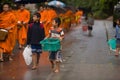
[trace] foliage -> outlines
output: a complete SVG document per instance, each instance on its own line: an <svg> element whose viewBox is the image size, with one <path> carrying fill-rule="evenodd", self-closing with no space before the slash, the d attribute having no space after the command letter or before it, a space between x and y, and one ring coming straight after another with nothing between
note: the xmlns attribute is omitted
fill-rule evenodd
<svg viewBox="0 0 120 80"><path fill-rule="evenodd" d="M120 18L120 9L118 9L114 11L114 16L113 14L114 20L115 21Z"/></svg>
<svg viewBox="0 0 120 80"><path fill-rule="evenodd" d="M13 0L0 0L0 4L2 5L2 4L7 2L8 3L13 4Z"/></svg>
<svg viewBox="0 0 120 80"><path fill-rule="evenodd" d="M84 8L89 9L93 12L95 17L99 17L99 14L100 16L102 12L103 16L103 17L101 15L102 18L107 16L113 15L114 5L115 5L119 2L117 1L120 1L120 0L59 0L65 3L67 5L71 5L76 7L76 8L80 7ZM13 1L12 3L13 0L0 0L0 5L5 2L8 2L13 4ZM41 5L41 3L40 3L37 5ZM50 1L52 0L48 0L46 1Z"/></svg>
<svg viewBox="0 0 120 80"><path fill-rule="evenodd" d="M108 14L101 12L103 11L98 10L100 11L96 11L94 14L94 17L97 19L101 19L106 18L110 15L106 15Z"/></svg>
<svg viewBox="0 0 120 80"><path fill-rule="evenodd" d="M108 16L113 15L114 5L116 5L118 1L120 1L120 0L61 0L62 1L66 3L67 4L72 5L78 7L82 7L91 9L91 10L94 14L95 17L100 17L100 16L98 16L102 14L104 16L101 16L102 18L106 18L106 16Z"/></svg>

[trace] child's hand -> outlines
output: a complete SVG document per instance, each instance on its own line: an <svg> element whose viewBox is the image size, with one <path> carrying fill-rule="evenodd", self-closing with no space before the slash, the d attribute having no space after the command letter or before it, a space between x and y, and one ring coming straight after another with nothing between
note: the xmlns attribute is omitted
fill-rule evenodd
<svg viewBox="0 0 120 80"><path fill-rule="evenodd" d="M27 45L28 48L32 47L30 46L32 45Z"/></svg>
<svg viewBox="0 0 120 80"><path fill-rule="evenodd" d="M48 38L49 37L45 37L44 40Z"/></svg>
<svg viewBox="0 0 120 80"><path fill-rule="evenodd" d="M60 41L62 41L64 39L61 37L59 37Z"/></svg>

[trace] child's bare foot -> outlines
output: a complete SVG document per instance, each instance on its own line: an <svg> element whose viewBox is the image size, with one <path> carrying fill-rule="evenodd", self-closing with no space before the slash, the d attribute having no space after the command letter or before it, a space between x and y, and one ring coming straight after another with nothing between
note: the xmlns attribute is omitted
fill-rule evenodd
<svg viewBox="0 0 120 80"><path fill-rule="evenodd" d="M9 61L13 61L14 60L10 57L9 56Z"/></svg>
<svg viewBox="0 0 120 80"><path fill-rule="evenodd" d="M60 71L57 69L53 72L58 73Z"/></svg>
<svg viewBox="0 0 120 80"><path fill-rule="evenodd" d="M32 69L33 70L37 69L37 66L33 66Z"/></svg>

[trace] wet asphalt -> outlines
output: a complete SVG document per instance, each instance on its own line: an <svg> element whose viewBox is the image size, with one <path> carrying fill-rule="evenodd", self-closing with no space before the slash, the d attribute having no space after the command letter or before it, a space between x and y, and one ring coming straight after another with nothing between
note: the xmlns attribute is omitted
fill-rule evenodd
<svg viewBox="0 0 120 80"><path fill-rule="evenodd" d="M0 80L120 80L120 75L119 77L120 71L120 57L116 58L114 55L115 52L110 51L110 50L107 43L107 39L113 38L114 36L114 29L112 26L112 22L110 21L96 20L95 23L92 34L94 34L90 37L89 37L87 32L83 32L81 28L81 25L75 26L72 27L68 33L66 33L65 38L63 41L62 47L63 47L62 53L63 55L63 63L61 64L61 68L60 73L55 73L51 71L51 69L48 57L49 53L47 52L43 52L41 55L41 56L38 69L34 70L31 70L31 65L29 66L26 65L23 58L22 54L23 50L18 50L16 47L13 55L13 61L9 61L1 62L0 65Z"/></svg>

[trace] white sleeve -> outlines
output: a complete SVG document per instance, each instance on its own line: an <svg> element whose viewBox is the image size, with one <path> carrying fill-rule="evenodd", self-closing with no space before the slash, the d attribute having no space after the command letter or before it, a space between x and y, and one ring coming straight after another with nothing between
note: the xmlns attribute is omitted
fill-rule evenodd
<svg viewBox="0 0 120 80"><path fill-rule="evenodd" d="M65 32L61 31L60 35L64 35L64 33Z"/></svg>

